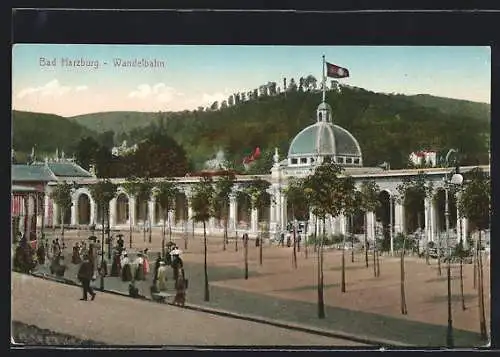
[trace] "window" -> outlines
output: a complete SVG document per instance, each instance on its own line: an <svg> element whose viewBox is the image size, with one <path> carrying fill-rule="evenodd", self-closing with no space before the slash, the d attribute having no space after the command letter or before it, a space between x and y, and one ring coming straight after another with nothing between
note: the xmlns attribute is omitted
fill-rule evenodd
<svg viewBox="0 0 500 357"><path fill-rule="evenodd" d="M359 166L360 162L360 159L354 159L354 164L358 164Z"/></svg>
<svg viewBox="0 0 500 357"><path fill-rule="evenodd" d="M310 158L310 162L313 163L315 162L315 159L314 158Z"/></svg>
<svg viewBox="0 0 500 357"><path fill-rule="evenodd" d="M320 111L318 115L319 121L322 121L322 114Z"/></svg>
<svg viewBox="0 0 500 357"><path fill-rule="evenodd" d="M301 158L300 161L301 164L307 164L307 158Z"/></svg>
<svg viewBox="0 0 500 357"><path fill-rule="evenodd" d="M292 158L291 160L291 164L297 164L297 159L296 158Z"/></svg>
<svg viewBox="0 0 500 357"><path fill-rule="evenodd" d="M338 163L344 163L344 158L342 157L338 157L337 160Z"/></svg>
<svg viewBox="0 0 500 357"><path fill-rule="evenodd" d="M348 164L352 164L352 158L346 158L346 163Z"/></svg>

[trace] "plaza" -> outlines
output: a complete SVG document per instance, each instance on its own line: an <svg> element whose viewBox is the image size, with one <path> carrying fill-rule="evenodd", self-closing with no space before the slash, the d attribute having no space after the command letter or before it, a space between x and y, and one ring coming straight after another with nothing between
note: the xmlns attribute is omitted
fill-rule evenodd
<svg viewBox="0 0 500 357"><path fill-rule="evenodd" d="M311 246L307 247L308 255L306 260L304 245L298 255L298 269L292 268L292 248L266 244L263 248L263 266L259 265L259 250L251 243L249 247L249 280L244 279L243 243L238 241L238 251L235 250L235 242L232 238L224 252L221 238L216 236L208 237L208 274L210 286L210 301L203 300L203 245L201 236L188 237L188 249L184 249L183 236L173 236L176 243L183 251L182 255L189 284L187 295L187 306L191 304L241 315L256 316L264 319L344 334L373 341L387 341L385 345L404 345L438 347L445 344L447 316L446 309L446 275L438 276L436 260L431 260L431 265L426 265L425 260L414 257L406 257L406 291L408 315L404 316L400 314L400 294L399 257L380 256L381 275L377 278L373 277L372 255L367 269L364 265L363 252L355 252L355 262L351 264L351 253L346 250L346 276L347 288L345 293L340 292L341 252L333 249L325 251L325 291L326 319L317 319L317 286L316 255ZM466 310L461 308L459 270L458 264L452 264L452 294L454 335L456 347L469 347L483 344L479 337L478 294L472 283L473 271L471 264L464 264L464 295ZM151 264L161 246L161 236L153 235L152 243L142 241L142 236L129 252L149 248ZM119 278L105 277L105 289L128 294L128 284ZM490 321L489 264L484 263L485 302L487 327ZM150 299L151 273L147 280L136 282L141 294ZM67 256L68 268L64 278L76 281L77 265L70 264L69 252ZM81 238L76 237L76 232L71 232L66 239L69 251L73 243L86 236L86 232L81 232ZM170 292L174 291L171 271L169 269L167 285ZM60 299L76 301L80 294L76 292L71 298L65 297ZM48 273L42 266L36 271ZM99 278L93 283L99 288ZM94 303L99 304L100 293Z"/></svg>

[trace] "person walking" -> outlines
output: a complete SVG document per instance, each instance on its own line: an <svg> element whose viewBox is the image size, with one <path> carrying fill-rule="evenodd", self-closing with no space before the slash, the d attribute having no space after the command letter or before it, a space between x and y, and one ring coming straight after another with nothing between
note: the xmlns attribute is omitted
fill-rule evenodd
<svg viewBox="0 0 500 357"><path fill-rule="evenodd" d="M158 269L156 284L158 291L163 291L167 290L167 285L166 287L167 279L167 270L166 263L162 261L160 262L160 266Z"/></svg>
<svg viewBox="0 0 500 357"><path fill-rule="evenodd" d="M78 279L82 284L83 296L80 300L84 301L88 300L87 297L89 293L91 296L91 300L95 299L96 294L93 289L90 285L93 275L93 267L90 261L88 256L85 256L83 261L80 267L77 275Z"/></svg>
<svg viewBox="0 0 500 357"><path fill-rule="evenodd" d="M177 279L175 283L176 293L175 297L174 298L173 304L179 306L184 306L185 304L185 298L186 282L184 274L184 269L178 267L177 272Z"/></svg>

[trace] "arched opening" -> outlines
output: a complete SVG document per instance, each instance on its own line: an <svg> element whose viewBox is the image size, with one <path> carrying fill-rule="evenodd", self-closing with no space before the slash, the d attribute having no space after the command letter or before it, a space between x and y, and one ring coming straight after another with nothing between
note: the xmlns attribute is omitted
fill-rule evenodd
<svg viewBox="0 0 500 357"><path fill-rule="evenodd" d="M117 218L116 216L116 221L118 225L126 224L128 222L129 216L129 200L126 194L124 193L119 193L116 199L116 212Z"/></svg>
<svg viewBox="0 0 500 357"><path fill-rule="evenodd" d="M364 221L365 213L360 211L358 211L352 215L350 215L346 217L347 227L347 231L352 234L358 235L359 234L364 234Z"/></svg>
<svg viewBox="0 0 500 357"><path fill-rule="evenodd" d="M83 193L79 195L78 200L78 221L77 219L78 224L83 225L89 225L90 223L91 206L90 202L90 198L87 194Z"/></svg>
<svg viewBox="0 0 500 357"><path fill-rule="evenodd" d="M394 206L394 201L389 192L384 190L378 194L379 205L376 211L376 220L381 223L382 228L382 232L375 232L383 239L382 243L385 249L390 249L390 232L391 228L394 224L395 211Z"/></svg>
<svg viewBox="0 0 500 357"><path fill-rule="evenodd" d="M259 208L258 211L258 222L265 222L269 223L270 217L270 212L271 198L270 194L266 192L263 199L264 199L264 206Z"/></svg>
<svg viewBox="0 0 500 357"><path fill-rule="evenodd" d="M251 207L250 196L243 192L239 191L237 195L237 227L245 229L250 227L251 219Z"/></svg>
<svg viewBox="0 0 500 357"><path fill-rule="evenodd" d="M103 216L105 220L106 218L104 214L104 211L102 206L97 204L97 209L96 224L100 225L102 224ZM108 222L104 222L105 225Z"/></svg>
<svg viewBox="0 0 500 357"><path fill-rule="evenodd" d="M175 203L175 224L179 223L183 224L184 222L188 221L189 217L188 216L188 201L186 195L183 193L177 193Z"/></svg>
<svg viewBox="0 0 500 357"><path fill-rule="evenodd" d="M411 234L416 233L418 229L423 230L425 227L425 206L424 199L423 195L419 192L410 189L407 192L404 199L404 206L405 226L407 234Z"/></svg>
<svg viewBox="0 0 500 357"><path fill-rule="evenodd" d="M141 199L136 199L136 206L135 208L136 212L137 222L140 222L145 223L147 220L147 207L148 203L147 200Z"/></svg>
<svg viewBox="0 0 500 357"><path fill-rule="evenodd" d="M67 206L64 212L63 221L64 224L67 225L71 224L71 206ZM57 216L59 222L61 218L61 207L59 204L57 207Z"/></svg>
<svg viewBox="0 0 500 357"><path fill-rule="evenodd" d="M163 212L163 209L160 204L159 201L155 201L155 206L154 204L155 209L153 217L153 221L152 224L158 224L162 223L164 218L164 214L169 214ZM166 222L168 220L168 216L167 215L167 219Z"/></svg>
<svg viewBox="0 0 500 357"><path fill-rule="evenodd" d="M436 225L436 231L438 234L442 234L446 233L446 194L444 189L440 187L437 191L434 197L434 202ZM454 230L457 226L457 205L455 196L449 193L448 199L449 207L449 226L450 230Z"/></svg>

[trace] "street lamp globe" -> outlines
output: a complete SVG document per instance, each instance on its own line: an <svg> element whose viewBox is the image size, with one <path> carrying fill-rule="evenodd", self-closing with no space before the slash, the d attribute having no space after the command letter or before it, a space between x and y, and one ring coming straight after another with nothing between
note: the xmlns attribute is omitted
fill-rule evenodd
<svg viewBox="0 0 500 357"><path fill-rule="evenodd" d="M460 174L456 174L458 173L452 175L451 180L450 179L451 184L456 185L462 185L463 181L463 176Z"/></svg>

